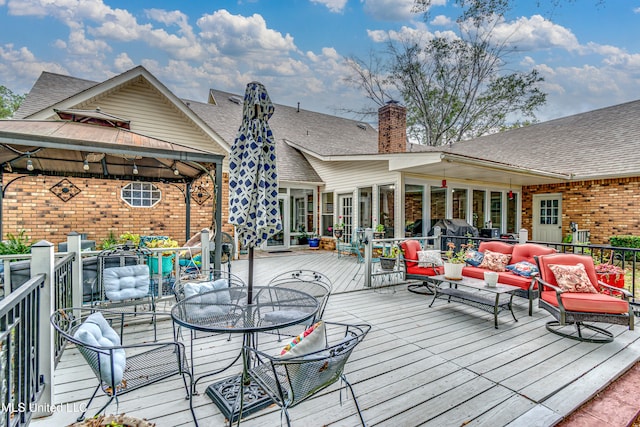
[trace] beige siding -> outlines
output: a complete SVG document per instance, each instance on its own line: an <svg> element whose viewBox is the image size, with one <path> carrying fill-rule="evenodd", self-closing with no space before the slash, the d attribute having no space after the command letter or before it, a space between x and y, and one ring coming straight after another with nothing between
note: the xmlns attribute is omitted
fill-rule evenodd
<svg viewBox="0 0 640 427"><path fill-rule="evenodd" d="M371 186L379 184L399 184L400 176L399 172L388 172L388 161L357 161L341 162L337 161L325 162L309 157L308 159L310 163L326 184L324 191L334 191L340 193L353 191L358 187L362 187Z"/></svg>
<svg viewBox="0 0 640 427"><path fill-rule="evenodd" d="M201 130L199 126L177 108L165 97L144 79L139 78L116 90L108 93L101 97L92 99L74 108L93 109L99 108L104 112L131 121L131 130L138 133L218 154L227 155L226 151Z"/></svg>

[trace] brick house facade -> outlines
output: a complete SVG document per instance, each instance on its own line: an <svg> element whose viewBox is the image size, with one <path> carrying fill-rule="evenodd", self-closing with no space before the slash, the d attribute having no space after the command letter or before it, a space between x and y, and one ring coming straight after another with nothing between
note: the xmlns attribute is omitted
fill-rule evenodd
<svg viewBox="0 0 640 427"><path fill-rule="evenodd" d="M162 195L159 203L152 207L132 207L121 199L121 189L131 181L88 178L66 178L81 190L78 195L65 202L51 193L50 188L64 178L47 176L32 176L14 181L6 190L3 209L3 228L5 233L18 234L23 228L33 243L45 239L55 244L66 241L67 234L73 231L87 234L87 238L99 244L112 233L117 238L121 233L130 232L145 235L167 235L181 244L185 243L186 211L183 185L155 183ZM191 204L191 231L192 235L204 228L211 228L212 211L214 208L213 185L204 188L212 196L201 205L192 199ZM223 217L227 218L228 200L228 175L223 173ZM4 173L4 185L20 175ZM228 224L223 224L223 231L230 232L232 227Z"/></svg>
<svg viewBox="0 0 640 427"><path fill-rule="evenodd" d="M629 178L607 179L522 187L522 226L529 231L530 236L532 232L533 208L532 198L534 194L555 193L562 193L562 213L563 235L570 234L569 223L575 221L580 229L590 230L590 244L608 244L610 236L617 235L640 235L640 177Z"/></svg>

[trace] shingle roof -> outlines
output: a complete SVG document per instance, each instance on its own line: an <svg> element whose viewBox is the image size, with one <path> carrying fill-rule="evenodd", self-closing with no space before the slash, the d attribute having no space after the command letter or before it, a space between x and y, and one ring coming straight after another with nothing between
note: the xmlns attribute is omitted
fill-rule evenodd
<svg viewBox="0 0 640 427"><path fill-rule="evenodd" d="M269 122L276 138L290 141L303 148L320 156L335 156L373 154L378 153L378 132L371 125L353 120L283 105L275 104L275 112ZM233 124L233 139L242 114L242 102L243 96L217 90L211 88L210 93L213 97L219 110L216 114L220 121L208 123L216 130L220 129L220 133L226 140L229 132L221 130ZM230 99L239 99L240 103L234 102Z"/></svg>
<svg viewBox="0 0 640 427"><path fill-rule="evenodd" d="M231 146L235 139L242 120L243 98L239 97L234 98L235 102L230 100L231 94L227 94L224 98L216 97L217 105L192 101L185 101L190 108L206 123L213 129ZM277 161L278 172L280 180L301 182L322 183L322 180L304 156L298 151L284 143L284 138L278 125L279 121L276 119L282 110L281 106L276 105L275 113L269 121L270 126L276 139Z"/></svg>
<svg viewBox="0 0 640 427"><path fill-rule="evenodd" d="M31 115L93 86L100 83L68 76L47 72L42 72L40 76L14 115L13 119L23 119Z"/></svg>
<svg viewBox="0 0 640 427"><path fill-rule="evenodd" d="M576 180L612 176L631 176L640 174L640 101L634 101L512 130L457 143L444 147L431 147L409 144L409 151L416 152L434 151L497 162L529 169L572 175ZM300 152L281 141L287 141L304 150L322 157L378 154L377 132L371 125L352 120L277 104L275 113L269 122L278 143L278 165L281 179L308 182L321 182L320 178ZM213 129L231 146L235 138L242 116L242 95L211 89L210 94L216 105L193 101L184 101L203 121ZM47 72L43 72L14 117L19 120L99 83Z"/></svg>
<svg viewBox="0 0 640 427"><path fill-rule="evenodd" d="M582 179L611 176L618 177L636 175L640 172L640 100L621 104L486 136L454 144L450 148L443 151L510 164L515 164L523 167L573 175L573 179Z"/></svg>

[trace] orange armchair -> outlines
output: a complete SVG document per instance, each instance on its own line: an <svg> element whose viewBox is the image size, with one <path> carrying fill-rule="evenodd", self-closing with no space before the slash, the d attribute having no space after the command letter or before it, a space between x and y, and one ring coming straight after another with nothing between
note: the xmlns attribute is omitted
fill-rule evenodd
<svg viewBox="0 0 640 427"><path fill-rule="evenodd" d="M540 272L536 279L540 290L539 307L549 312L557 320L546 323L546 327L550 332L575 340L599 343L611 342L614 338L612 331L590 324L594 322L627 325L630 330L634 330L634 314L628 301L632 295L628 290L612 287L597 279L593 260L590 256L565 253L535 256ZM575 332L566 332L565 326L574 324ZM584 335L584 329L591 331L589 335Z"/></svg>

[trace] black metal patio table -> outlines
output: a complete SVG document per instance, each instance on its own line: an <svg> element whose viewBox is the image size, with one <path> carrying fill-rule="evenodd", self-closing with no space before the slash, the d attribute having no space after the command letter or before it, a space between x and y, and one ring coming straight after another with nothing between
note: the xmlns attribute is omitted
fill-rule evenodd
<svg viewBox="0 0 640 427"><path fill-rule="evenodd" d="M312 318L317 312L319 305L315 297L297 290L279 287L252 286L253 297L251 304L247 304L248 287L234 287L218 289L186 298L173 306L171 313L174 323L190 330L193 341L193 332L198 331L210 333L243 333L243 346L255 346L255 333L266 332L302 323ZM271 404L270 398L260 390L258 385L250 381L248 374L250 363L247 352L241 349L239 355L232 364L242 355L243 361L243 369L242 373L209 385L206 392L229 420L229 426L237 420L239 425L241 417ZM192 396L196 388L197 382L204 378L219 373L230 366L193 378ZM192 408L192 397L189 404ZM246 399L251 400L247 405ZM193 373L193 359L191 365Z"/></svg>

